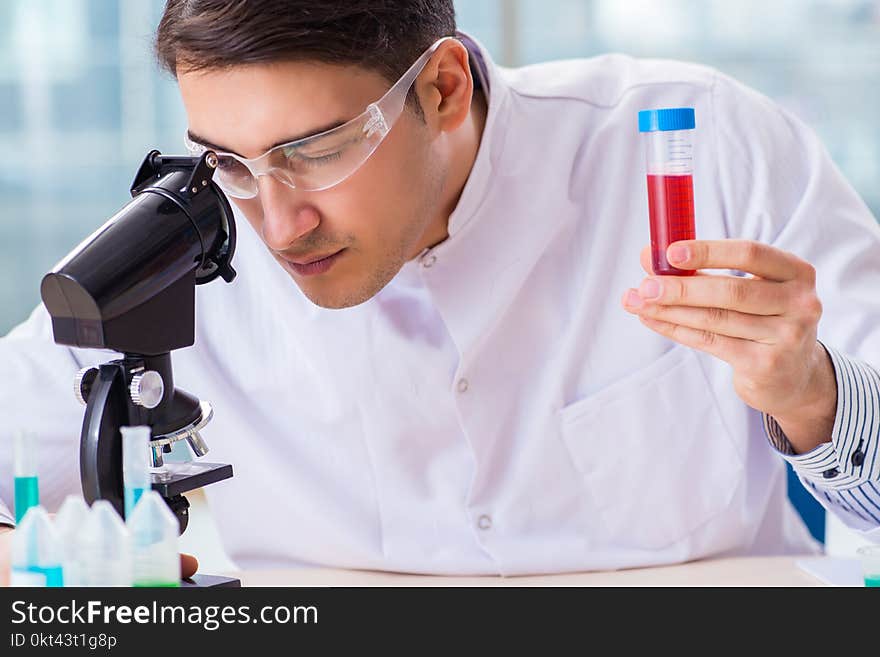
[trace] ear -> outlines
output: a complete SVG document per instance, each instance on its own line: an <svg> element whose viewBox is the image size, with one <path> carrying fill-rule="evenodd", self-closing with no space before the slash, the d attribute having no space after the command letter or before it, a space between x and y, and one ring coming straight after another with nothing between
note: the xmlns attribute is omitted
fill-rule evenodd
<svg viewBox="0 0 880 657"><path fill-rule="evenodd" d="M469 62L469 53L463 44L457 40L452 39L441 44L416 82L416 89L428 127L437 132L453 132L464 122L468 115L473 94L473 80Z"/></svg>

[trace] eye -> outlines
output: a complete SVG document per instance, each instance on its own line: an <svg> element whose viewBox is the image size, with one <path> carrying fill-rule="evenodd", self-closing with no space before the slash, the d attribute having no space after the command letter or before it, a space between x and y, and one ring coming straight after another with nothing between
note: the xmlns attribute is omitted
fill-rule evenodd
<svg viewBox="0 0 880 657"><path fill-rule="evenodd" d="M292 151L285 154L287 164L291 169L312 168L320 167L340 159L342 155L343 150L335 150L333 151L316 152L315 154L307 154L300 151Z"/></svg>
<svg viewBox="0 0 880 657"><path fill-rule="evenodd" d="M342 151L335 151L335 152L314 156L307 156L302 158L302 161L309 165L319 165L337 160L341 157Z"/></svg>
<svg viewBox="0 0 880 657"><path fill-rule="evenodd" d="M227 171L231 170L239 164L232 158L223 156L219 156L218 161L217 168L220 170Z"/></svg>

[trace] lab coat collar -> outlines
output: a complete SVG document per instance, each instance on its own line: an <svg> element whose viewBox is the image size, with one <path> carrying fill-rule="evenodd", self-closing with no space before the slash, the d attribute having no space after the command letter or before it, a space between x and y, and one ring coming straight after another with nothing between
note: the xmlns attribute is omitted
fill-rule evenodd
<svg viewBox="0 0 880 657"><path fill-rule="evenodd" d="M560 222L561 212L537 221L532 211L513 199L546 188L536 177L522 179L510 174L517 165L506 152L508 134L517 129L528 129L528 118L513 115L515 93L508 80L509 72L495 65L485 48L467 35L460 35L469 50L479 55L474 62L484 61L488 95L488 110L482 137L471 172L448 222L449 238L419 255L418 262L431 263L421 274L458 350L463 365L478 354L482 343L491 335L493 328L514 300L525 279L553 236ZM528 136L523 136L525 152L529 150Z"/></svg>

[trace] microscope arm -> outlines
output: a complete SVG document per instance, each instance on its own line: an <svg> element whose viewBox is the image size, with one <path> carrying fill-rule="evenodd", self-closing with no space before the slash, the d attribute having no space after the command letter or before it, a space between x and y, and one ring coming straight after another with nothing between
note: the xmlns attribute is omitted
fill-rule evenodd
<svg viewBox="0 0 880 657"><path fill-rule="evenodd" d="M126 414L124 409L125 381L124 369L116 362L101 365L91 384L82 429L80 448L80 470L83 495L90 506L97 499L108 499L118 511L123 508L123 493L121 440L115 437L119 427L126 424Z"/></svg>

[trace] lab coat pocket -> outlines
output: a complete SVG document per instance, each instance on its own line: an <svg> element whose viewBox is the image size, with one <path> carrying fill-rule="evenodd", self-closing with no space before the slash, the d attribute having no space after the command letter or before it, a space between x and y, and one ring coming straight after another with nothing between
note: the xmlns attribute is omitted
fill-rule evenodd
<svg viewBox="0 0 880 657"><path fill-rule="evenodd" d="M678 345L651 364L587 398L561 409L561 435L598 511L599 541L623 548L654 549L668 547L684 539L720 514L730 503L742 476L743 462L724 423L712 390L695 351Z"/></svg>

